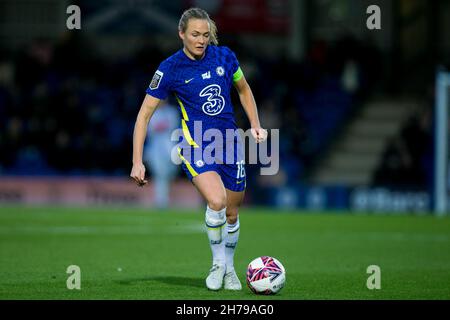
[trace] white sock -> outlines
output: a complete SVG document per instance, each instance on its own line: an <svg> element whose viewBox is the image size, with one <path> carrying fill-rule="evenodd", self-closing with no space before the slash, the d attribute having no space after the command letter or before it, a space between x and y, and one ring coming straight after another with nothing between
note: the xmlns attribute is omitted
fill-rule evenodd
<svg viewBox="0 0 450 320"><path fill-rule="evenodd" d="M211 208L207 207L205 220L207 229L207 233L212 253L213 264L225 265L225 238L227 230L225 226L226 218L225 216L226 212L226 208L219 211L212 210Z"/></svg>
<svg viewBox="0 0 450 320"><path fill-rule="evenodd" d="M239 218L237 221L233 224L226 224L227 234L226 240L225 243L225 252L226 264L227 272L235 270L234 269L234 256L235 250L238 242L240 230Z"/></svg>

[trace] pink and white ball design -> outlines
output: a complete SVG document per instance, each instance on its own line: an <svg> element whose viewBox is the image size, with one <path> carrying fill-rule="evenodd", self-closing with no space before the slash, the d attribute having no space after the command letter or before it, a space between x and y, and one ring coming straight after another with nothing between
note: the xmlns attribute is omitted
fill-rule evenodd
<svg viewBox="0 0 450 320"><path fill-rule="evenodd" d="M248 265L247 274L246 278L248 287L255 293L258 294L269 295L278 293L283 288L285 284L286 275L284 266L275 258L267 256L263 256L255 259Z"/></svg>

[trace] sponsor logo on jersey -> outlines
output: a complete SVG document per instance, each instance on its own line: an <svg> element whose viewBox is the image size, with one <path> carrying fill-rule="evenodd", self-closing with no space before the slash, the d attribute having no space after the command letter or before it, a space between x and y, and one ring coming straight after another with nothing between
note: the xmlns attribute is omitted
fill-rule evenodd
<svg viewBox="0 0 450 320"><path fill-rule="evenodd" d="M164 74L164 73L158 70L157 70L154 75L150 84L149 87L152 90L154 90L158 88L161 80Z"/></svg>
<svg viewBox="0 0 450 320"><path fill-rule="evenodd" d="M206 79L210 79L211 77L210 71L207 72L202 74L202 78L205 80Z"/></svg>
<svg viewBox="0 0 450 320"><path fill-rule="evenodd" d="M192 79L185 80L185 84L186 84L192 81L194 78L190 78Z"/></svg>
<svg viewBox="0 0 450 320"><path fill-rule="evenodd" d="M200 92L199 97L204 97L208 100L202 105L202 109L204 113L210 116L214 116L222 112L225 106L225 100L221 93L221 87L216 84L211 84L206 87Z"/></svg>
<svg viewBox="0 0 450 320"><path fill-rule="evenodd" d="M218 76L223 76L225 72L223 67L221 66L220 66L216 68L216 72Z"/></svg>

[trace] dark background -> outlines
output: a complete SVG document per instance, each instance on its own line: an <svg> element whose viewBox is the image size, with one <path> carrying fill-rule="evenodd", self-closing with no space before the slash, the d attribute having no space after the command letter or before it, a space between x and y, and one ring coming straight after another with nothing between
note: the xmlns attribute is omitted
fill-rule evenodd
<svg viewBox="0 0 450 320"><path fill-rule="evenodd" d="M134 122L146 89L159 63L182 46L177 34L178 20L185 8L196 5L206 9L217 23L220 45L229 46L236 54L255 95L263 128L280 129L280 172L274 176L260 176L257 164L247 166L248 183L247 200L250 204L340 209L348 207L357 188L390 192L410 192L429 197L433 192L433 133L434 83L436 71L450 64L450 1L389 0L381 1L311 1L261 1L138 1L19 1L1 0L0 5L0 177L105 176L127 177L131 169L132 137ZM73 3L81 8L81 30L68 30L66 8ZM381 30L369 30L365 24L369 16L365 10L374 3L381 8ZM350 129L361 123L361 148L344 152L350 135L359 140ZM372 104L394 112L382 118L378 114L367 125L366 112ZM243 129L248 129L248 123L235 93L236 119ZM371 136L373 148L362 137L363 133ZM389 119L391 133L384 132ZM348 158L339 158L339 152ZM178 178L184 179L181 170Z"/></svg>

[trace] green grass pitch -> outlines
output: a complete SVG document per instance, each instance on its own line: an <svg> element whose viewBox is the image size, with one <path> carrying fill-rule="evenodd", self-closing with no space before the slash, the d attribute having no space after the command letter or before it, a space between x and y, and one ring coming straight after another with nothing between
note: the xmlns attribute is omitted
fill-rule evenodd
<svg viewBox="0 0 450 320"><path fill-rule="evenodd" d="M182 299L257 299L261 300L284 299L450 299L450 219L427 216L360 215L345 213L313 213L244 208L240 210L241 232L235 258L236 269L244 286L241 292L220 291L212 292L205 289L204 280L210 267L211 255L203 224L204 216L203 210L178 212L174 210L162 212L140 209L60 208L5 206L0 209L0 299ZM251 260L262 255L274 256L284 264L287 272L286 287L276 296L256 296L245 285L246 267ZM70 264L81 267L81 290L70 290L66 288L67 268ZM370 290L365 286L369 275L366 268L371 265L378 265L381 269L381 289Z"/></svg>

